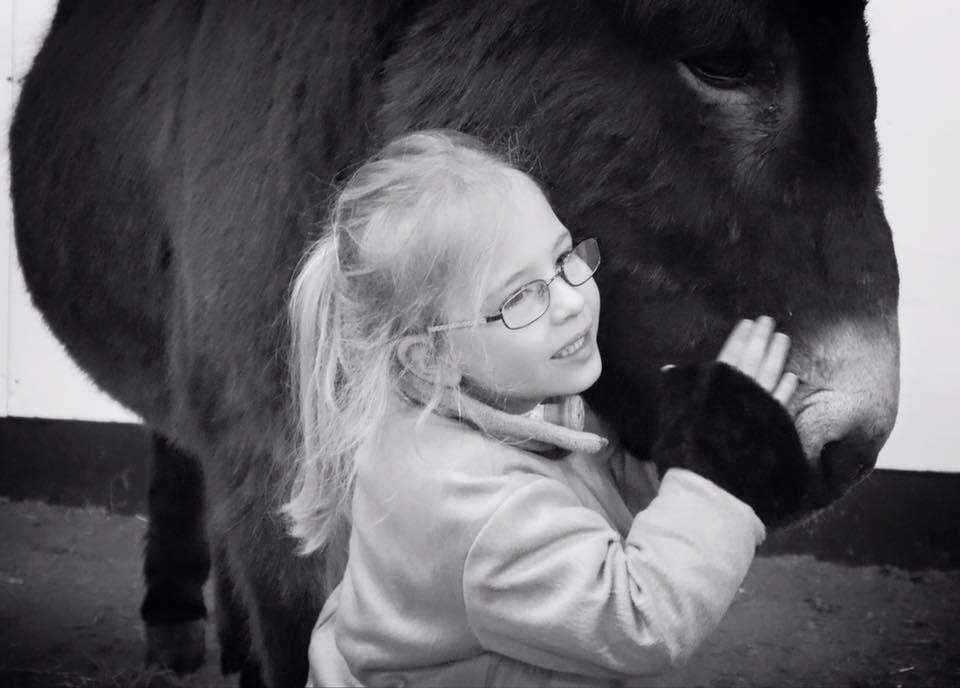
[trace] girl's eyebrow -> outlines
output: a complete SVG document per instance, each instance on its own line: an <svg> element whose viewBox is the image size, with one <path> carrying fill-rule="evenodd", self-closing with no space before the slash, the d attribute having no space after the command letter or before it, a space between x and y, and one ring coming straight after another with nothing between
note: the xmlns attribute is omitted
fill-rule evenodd
<svg viewBox="0 0 960 688"><path fill-rule="evenodd" d="M530 267L528 266L512 274L500 284L502 285L494 292L498 294L512 284L519 278L529 271ZM553 246L552 251L556 252L559 248L570 236L569 231L565 231L559 235Z"/></svg>

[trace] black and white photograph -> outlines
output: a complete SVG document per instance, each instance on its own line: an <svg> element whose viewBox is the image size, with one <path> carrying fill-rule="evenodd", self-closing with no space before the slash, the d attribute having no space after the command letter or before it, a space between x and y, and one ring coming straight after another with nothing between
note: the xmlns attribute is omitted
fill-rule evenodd
<svg viewBox="0 0 960 688"><path fill-rule="evenodd" d="M0 688L642 687L681 688L955 688L960 680L960 228L957 216L960 104L953 67L960 58L960 2L928 0L0 0L0 664Z"/></svg>

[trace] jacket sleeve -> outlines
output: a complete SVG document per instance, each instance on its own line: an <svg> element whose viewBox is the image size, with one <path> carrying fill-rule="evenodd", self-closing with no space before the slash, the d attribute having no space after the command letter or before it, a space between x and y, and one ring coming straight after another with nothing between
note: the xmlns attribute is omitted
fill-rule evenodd
<svg viewBox="0 0 960 688"><path fill-rule="evenodd" d="M675 367L661 374L657 391L657 432L649 457L663 474L671 468L684 468L705 477L750 506L767 527L779 527L796 520L805 513L804 500L812 472L793 420L787 409L753 379L719 360Z"/></svg>
<svg viewBox="0 0 960 688"><path fill-rule="evenodd" d="M506 498L480 530L467 555L464 566L463 589L468 621L482 648L548 669L598 677L620 677L655 673L684 662L717 625L731 603L764 536L764 527L750 508L709 481L682 468L666 472L658 495L637 515L625 539L600 514L582 505L565 483L545 477L527 484Z"/></svg>

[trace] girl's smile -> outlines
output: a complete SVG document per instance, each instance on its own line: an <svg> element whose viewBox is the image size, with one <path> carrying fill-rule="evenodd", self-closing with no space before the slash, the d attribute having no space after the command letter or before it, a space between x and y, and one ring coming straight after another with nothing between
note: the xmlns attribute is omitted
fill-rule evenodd
<svg viewBox="0 0 960 688"><path fill-rule="evenodd" d="M550 358L556 359L564 359L572 356L575 354L586 351L589 345L588 338L590 333L589 328L575 338L574 341L564 347Z"/></svg>

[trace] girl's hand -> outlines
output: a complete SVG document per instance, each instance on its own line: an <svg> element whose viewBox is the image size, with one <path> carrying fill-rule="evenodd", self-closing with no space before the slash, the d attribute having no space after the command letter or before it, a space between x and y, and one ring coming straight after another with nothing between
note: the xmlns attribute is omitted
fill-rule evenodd
<svg viewBox="0 0 960 688"><path fill-rule="evenodd" d="M781 405L786 406L799 385L796 374L783 372L790 346L790 337L780 332L774 332L775 321L768 316L760 316L756 321L744 319L735 326L718 355L717 360L733 367L752 379L775 398Z"/></svg>
<svg viewBox="0 0 960 688"><path fill-rule="evenodd" d="M670 468L682 468L708 479L750 506L767 527L775 527L789 523L802 515L803 498L811 471L792 417L785 407L797 389L797 376L783 371L791 341L786 335L774 332L774 321L765 315L755 320L742 320L732 331L715 361L688 364L678 367L668 365L658 381L657 432L650 455L662 478Z"/></svg>

